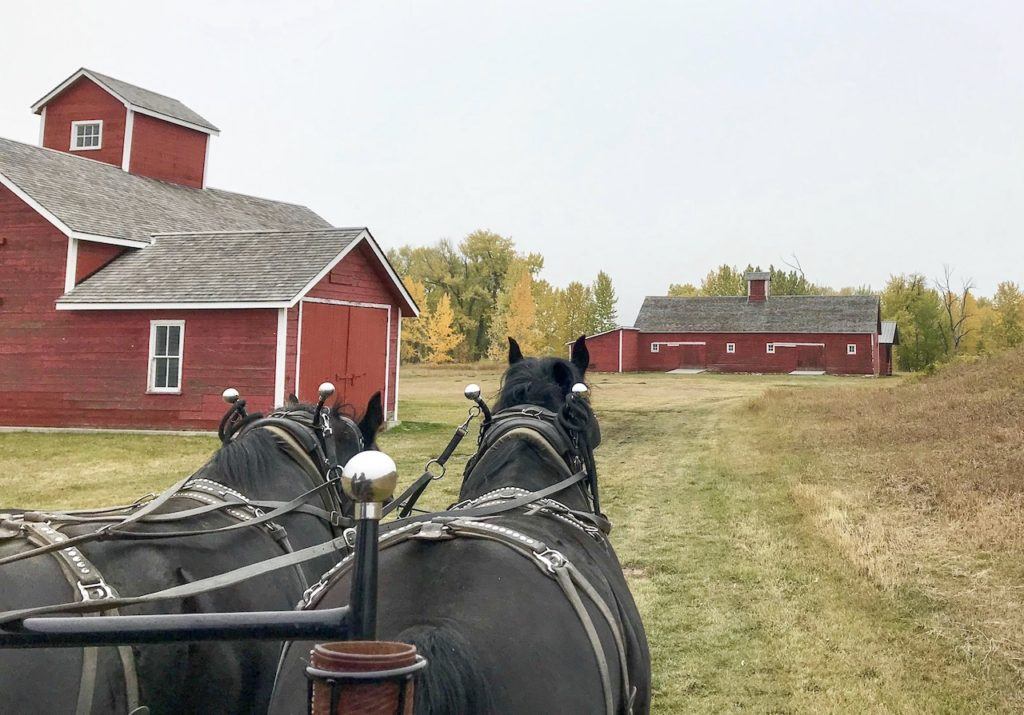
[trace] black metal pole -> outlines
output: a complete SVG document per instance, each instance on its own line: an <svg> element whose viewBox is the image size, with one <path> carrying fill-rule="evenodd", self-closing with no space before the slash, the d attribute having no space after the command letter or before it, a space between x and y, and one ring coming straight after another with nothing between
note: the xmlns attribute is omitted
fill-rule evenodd
<svg viewBox="0 0 1024 715"><path fill-rule="evenodd" d="M342 640L350 637L351 607L345 606L331 609L303 611L281 611L225 613L108 616L98 618L66 617L45 617L29 618L16 624L0 627L0 648L70 647L224 640L274 640L323 639Z"/></svg>
<svg viewBox="0 0 1024 715"><path fill-rule="evenodd" d="M350 635L353 640L376 640L378 573L378 557L379 517L364 518L358 520L356 528L356 551L349 604L352 610ZM372 505L360 504L357 508Z"/></svg>

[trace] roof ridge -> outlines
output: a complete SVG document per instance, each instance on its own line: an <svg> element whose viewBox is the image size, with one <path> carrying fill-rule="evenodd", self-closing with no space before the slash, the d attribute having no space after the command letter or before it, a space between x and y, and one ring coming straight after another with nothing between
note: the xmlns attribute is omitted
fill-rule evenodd
<svg viewBox="0 0 1024 715"><path fill-rule="evenodd" d="M112 80L139 90L181 103L185 104L182 100L163 93L152 90L142 86L113 76L108 74L102 73L86 67L81 67L78 71L83 71L102 79ZM115 88L108 88L112 90Z"/></svg>
<svg viewBox="0 0 1024 715"><path fill-rule="evenodd" d="M272 229L242 230L217 230L182 232L164 232L149 234L154 237L209 235L231 235L254 234L297 234L320 233L347 231L367 231L367 227L331 227L327 228L293 229L276 230Z"/></svg>

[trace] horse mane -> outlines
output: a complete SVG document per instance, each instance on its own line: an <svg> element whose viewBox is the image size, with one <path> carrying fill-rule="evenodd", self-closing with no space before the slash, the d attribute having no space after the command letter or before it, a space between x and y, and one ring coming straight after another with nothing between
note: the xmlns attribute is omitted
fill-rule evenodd
<svg viewBox="0 0 1024 715"><path fill-rule="evenodd" d="M498 400L494 406L495 411L522 404L536 405L557 412L562 405L573 383L583 381L578 370L569 360L552 357L545 358L526 358L509 366L502 379ZM559 373L563 378L560 382Z"/></svg>
<svg viewBox="0 0 1024 715"><path fill-rule="evenodd" d="M261 485L266 486L268 476L273 474L281 459L285 457L272 433L263 429L256 429L248 432L226 444L216 451L204 470L204 475L247 494L255 493Z"/></svg>

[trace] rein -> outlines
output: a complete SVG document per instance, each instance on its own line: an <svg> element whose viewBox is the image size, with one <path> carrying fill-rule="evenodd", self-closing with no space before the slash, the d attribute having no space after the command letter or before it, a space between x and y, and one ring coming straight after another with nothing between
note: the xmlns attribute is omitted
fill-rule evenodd
<svg viewBox="0 0 1024 715"><path fill-rule="evenodd" d="M287 537L273 520L292 512L307 513L328 522L333 533L338 526L351 526L352 520L343 514L337 489L340 478L340 470L335 461L332 465L320 446L308 412L291 411L258 418L234 431L229 437L237 438L253 429L266 428L282 441L287 451L310 476L322 482L288 502L272 501L252 501L228 487L200 478L196 482L206 482L220 488L220 500L213 502L203 498L195 500L208 502L203 506L169 514L153 514L157 510L175 496L191 497L193 480L198 476L196 472L180 480L147 502L133 504L122 510L138 509L127 514L118 514L107 509L94 512L78 511L65 515L61 513L30 512L20 515L0 515L0 527L16 534L20 533L22 522L64 522L69 523L108 522L96 531L72 537L59 536L60 540L0 559L0 566L39 555L59 551L85 543L108 540L149 540L206 535L233 531L263 524L283 546ZM222 527L180 531L148 532L126 531L126 527L138 523L177 521L213 511L230 511L239 508L249 508L252 515L232 514L239 522ZM327 510L320 510L305 503L317 495L323 499ZM363 441L357 425L346 417L340 416L344 425L351 421L361 447ZM303 425L296 418L297 413L306 415L308 423Z"/></svg>

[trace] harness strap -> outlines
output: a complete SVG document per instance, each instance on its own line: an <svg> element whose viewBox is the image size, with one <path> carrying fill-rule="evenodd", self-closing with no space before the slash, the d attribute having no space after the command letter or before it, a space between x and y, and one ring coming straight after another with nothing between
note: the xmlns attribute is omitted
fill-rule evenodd
<svg viewBox="0 0 1024 715"><path fill-rule="evenodd" d="M614 715L614 701L611 688L609 668L599 636L588 611L580 598L572 577L566 568L554 568L554 576L577 615L582 624L590 643L598 665L606 707L606 715Z"/></svg>
<svg viewBox="0 0 1024 715"><path fill-rule="evenodd" d="M138 596L107 599L101 602L91 601L57 604L12 610L0 613L0 626L32 617L55 614L87 613L178 598L185 598L232 586L255 577L311 560L349 546L348 538L344 534L329 541L213 576Z"/></svg>
<svg viewBox="0 0 1024 715"><path fill-rule="evenodd" d="M110 600L117 597L117 592L106 583L98 569L81 551L73 547L67 547L54 552L63 574L76 594L78 602ZM91 715L98 669L98 647L84 647L76 709L76 715ZM124 677L127 706L129 711L137 707L139 700L139 688L134 653L129 646L118 646L117 649ZM21 529L30 543L63 545L68 542L65 537L47 524L28 523ZM99 614L120 615L116 608L110 608Z"/></svg>

